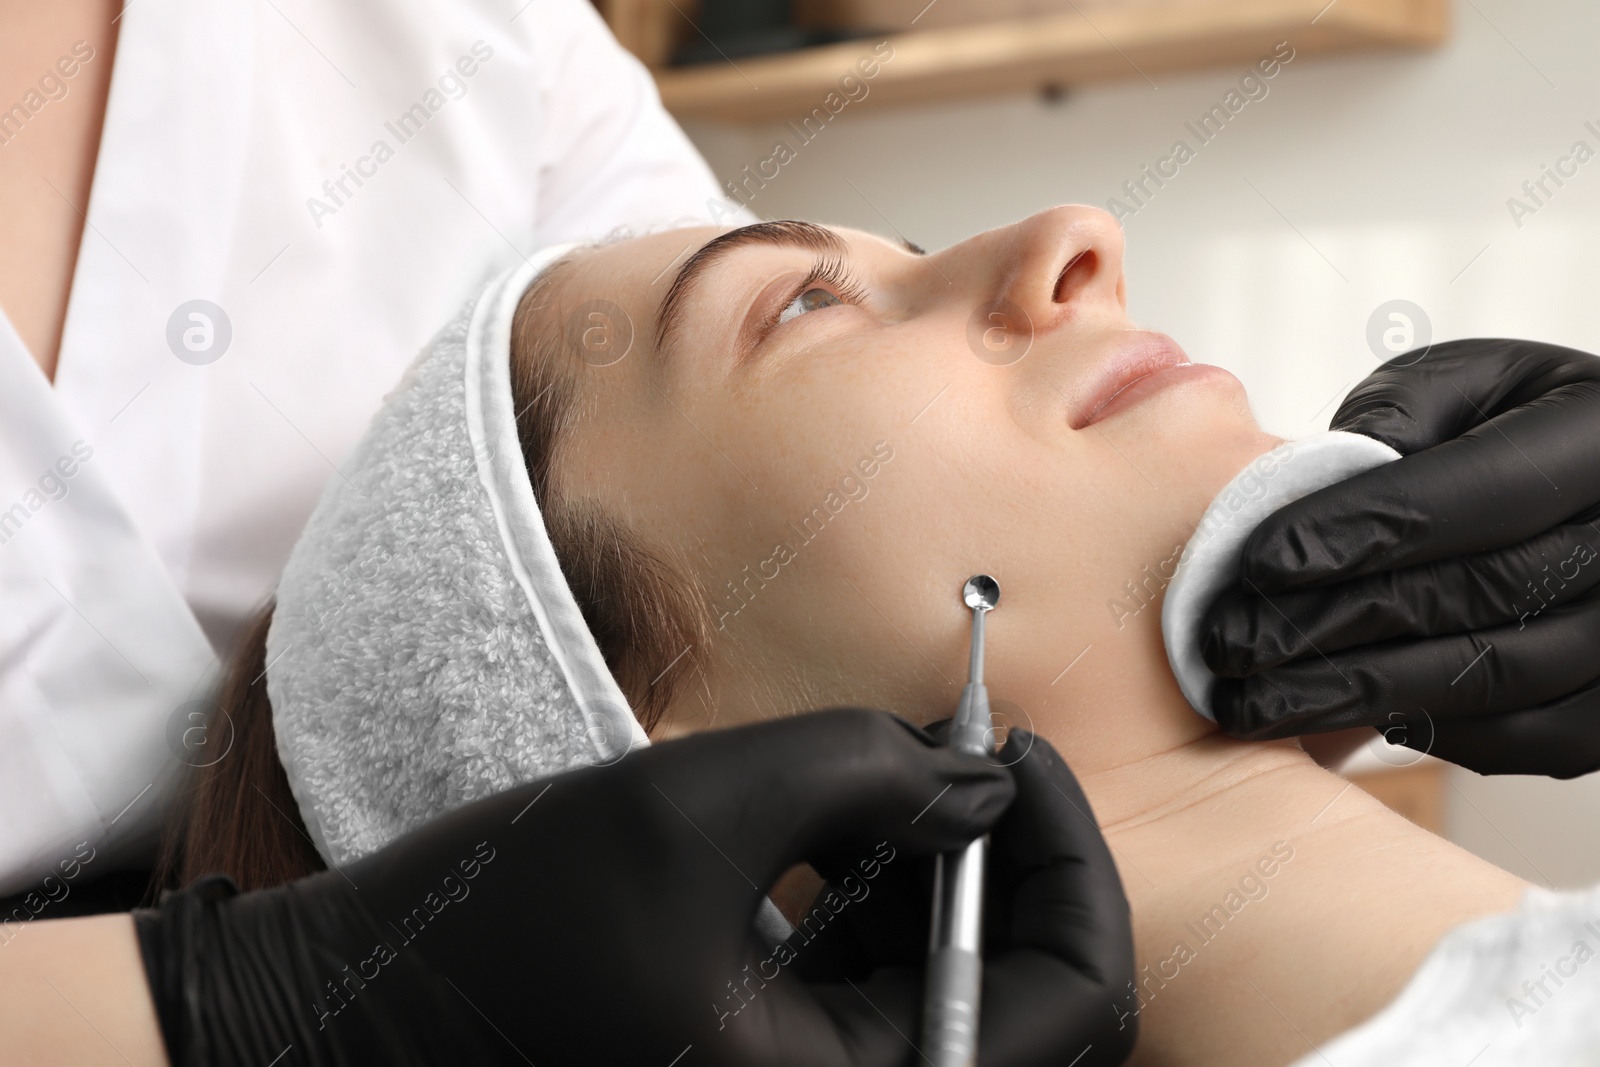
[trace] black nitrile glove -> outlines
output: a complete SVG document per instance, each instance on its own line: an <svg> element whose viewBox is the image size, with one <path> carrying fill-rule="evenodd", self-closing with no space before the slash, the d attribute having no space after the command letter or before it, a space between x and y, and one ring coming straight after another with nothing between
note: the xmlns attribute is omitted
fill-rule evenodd
<svg viewBox="0 0 1600 1067"><path fill-rule="evenodd" d="M1137 1002L1131 991L1135 973L1129 908L1115 864L1088 802L1069 768L1048 742L1026 731L1012 730L995 761L1012 769L1017 797L992 831L986 886L984 943L985 977L981 998L979 1063L1037 1067L1116 1067L1130 1056L1138 1033ZM932 860L912 860L884 874L880 888L841 915L841 920L816 940L816 950L796 964L809 979L818 980L885 981L892 968L918 975L927 958L932 896ZM834 892L849 892L854 871L828 871Z"/></svg>
<svg viewBox="0 0 1600 1067"><path fill-rule="evenodd" d="M151 986L174 1067L196 1064L473 1064L908 1065L916 1058L903 1035L916 1033L921 975L913 970L870 975L862 982L806 981L792 965L804 946L784 952L765 943L751 924L766 891L790 866L805 860L836 870L849 865L866 884L935 851L952 849L992 827L1018 791L1005 767L935 746L923 732L881 712L836 710L672 741L632 753L612 766L585 769L528 784L460 808L353 864L272 889L236 896L226 879L210 879L163 898L159 910L134 913ZM1001 967L1000 980L1025 984L1039 961L1022 957Z"/></svg>
<svg viewBox="0 0 1600 1067"><path fill-rule="evenodd" d="M1233 737L1261 739L1371 725L1393 740L1482 773L1525 773L1570 778L1600 769L1600 438L1600 359L1581 351L1530 341L1477 339L1442 344L1389 361L1350 393L1330 427L1372 436L1404 454L1402 459L1305 497L1269 517L1244 545L1242 582L1213 605L1205 627L1204 657L1221 679L1213 693L1218 722Z"/></svg>

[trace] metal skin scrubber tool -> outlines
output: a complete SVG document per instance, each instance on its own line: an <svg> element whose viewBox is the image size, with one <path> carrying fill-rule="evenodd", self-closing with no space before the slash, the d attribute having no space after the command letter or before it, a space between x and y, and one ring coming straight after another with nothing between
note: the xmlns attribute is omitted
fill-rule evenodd
<svg viewBox="0 0 1600 1067"><path fill-rule="evenodd" d="M935 883L921 1042L922 1056L934 1067L971 1067L975 1065L982 977L981 942L983 887L988 840L986 836L973 841L963 850L936 856ZM949 746L960 751L982 756L993 755L993 723L983 675L985 616L998 605L1001 590L994 578L980 573L967 580L962 589L963 602L972 610L968 679L950 729Z"/></svg>

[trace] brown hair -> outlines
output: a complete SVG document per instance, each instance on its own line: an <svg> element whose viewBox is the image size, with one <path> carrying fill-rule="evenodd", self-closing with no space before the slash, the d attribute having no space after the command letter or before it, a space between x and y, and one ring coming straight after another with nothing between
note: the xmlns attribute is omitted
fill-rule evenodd
<svg viewBox="0 0 1600 1067"><path fill-rule="evenodd" d="M206 726L206 745L225 746L223 756L196 768L162 844L150 895L169 885L184 885L213 870L229 873L244 890L279 884L323 868L323 863L307 835L276 748L265 676L265 642L272 615L270 605L249 622L242 634L217 695L217 703Z"/></svg>
<svg viewBox="0 0 1600 1067"><path fill-rule="evenodd" d="M559 477L559 458L581 416L579 376L586 366L562 342L557 290L571 263L570 256L545 271L521 296L512 327L512 390L520 441L533 489L562 569L607 663L646 732L655 732L685 683L703 664L709 628L700 598L694 597L684 569L651 549L625 520L607 513ZM231 875L243 891L281 884L325 867L306 832L277 752L266 683L265 642L272 611L270 603L242 632L207 728L207 743L232 741L225 756L197 770L170 818L149 895L217 871Z"/></svg>

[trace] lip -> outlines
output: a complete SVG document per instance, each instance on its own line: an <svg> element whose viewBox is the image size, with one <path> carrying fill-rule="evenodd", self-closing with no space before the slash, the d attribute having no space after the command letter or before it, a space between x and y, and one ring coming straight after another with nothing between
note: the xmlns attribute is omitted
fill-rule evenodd
<svg viewBox="0 0 1600 1067"><path fill-rule="evenodd" d="M1180 346L1166 334L1152 331L1128 330L1120 335L1110 356L1099 361L1086 376L1078 391L1083 400L1077 410L1088 413L1070 420L1073 429L1081 429L1100 420L1151 390L1143 386L1130 392L1135 385L1177 367L1194 365Z"/></svg>

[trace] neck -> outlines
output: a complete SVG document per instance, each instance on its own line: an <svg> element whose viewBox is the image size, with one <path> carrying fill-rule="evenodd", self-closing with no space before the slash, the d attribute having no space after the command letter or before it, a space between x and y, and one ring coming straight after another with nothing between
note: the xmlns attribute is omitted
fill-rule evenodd
<svg viewBox="0 0 1600 1067"><path fill-rule="evenodd" d="M1393 999L1437 941L1453 925L1514 906L1526 885L1404 820L1347 781L1316 765L1294 741L1251 743L1229 740L1187 706L1162 656L1142 670L1107 655L1102 670L1086 670L1063 692L1065 679L1027 694L1035 729L1054 744L1077 774L1115 857L1134 917L1137 981L1124 1000L1123 1019L1142 1028L1135 1063L1171 1065L1192 1063L1279 1064L1298 1058L1329 1037L1360 1023Z"/></svg>
<svg viewBox="0 0 1600 1067"><path fill-rule="evenodd" d="M1242 742L1228 738L1189 706L1168 667L1155 614L1124 631L1102 631L1068 673L1050 678L1017 662L1006 664L1006 685L995 692L1015 700L996 701L998 710L1033 709L1013 717L1054 743L1082 783L1107 834L1130 829L1195 806L1218 803L1264 774L1288 775L1298 782L1317 782L1325 788L1334 779L1310 760L1296 741Z"/></svg>

